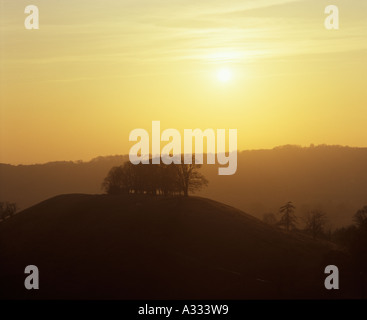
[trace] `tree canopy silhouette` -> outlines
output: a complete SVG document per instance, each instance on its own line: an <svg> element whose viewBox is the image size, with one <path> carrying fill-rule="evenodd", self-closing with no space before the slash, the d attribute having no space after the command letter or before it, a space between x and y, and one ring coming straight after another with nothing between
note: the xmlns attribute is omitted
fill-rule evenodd
<svg viewBox="0 0 367 320"><path fill-rule="evenodd" d="M267 224L275 226L277 224L277 220L274 214L272 213L267 213L263 214L263 222L267 223Z"/></svg>
<svg viewBox="0 0 367 320"><path fill-rule="evenodd" d="M208 186L208 180L198 171L201 167L201 165L193 164L178 164L177 167L177 175L179 188L183 192L184 196L188 196L189 191L193 193L197 190L200 190L204 186Z"/></svg>
<svg viewBox="0 0 367 320"><path fill-rule="evenodd" d="M164 195L181 195L188 196L189 192L193 193L208 185L208 181L199 171L202 165L194 164L172 164L168 165L164 164L153 164L150 158L150 164L143 164L133 165L130 161L121 166L111 168L102 184L102 188L109 194L141 194Z"/></svg>
<svg viewBox="0 0 367 320"><path fill-rule="evenodd" d="M292 203L293 202L289 201L284 206L280 207L279 212L281 215L280 221L277 223L281 226L284 226L288 232L290 229L291 228L295 228L297 218L296 217L294 213L295 207Z"/></svg>
<svg viewBox="0 0 367 320"><path fill-rule="evenodd" d="M367 231L367 206L364 206L364 207L357 211L355 215L354 216L354 220L358 227Z"/></svg>
<svg viewBox="0 0 367 320"><path fill-rule="evenodd" d="M17 209L17 207L15 203L4 202L0 202L0 216L4 221L6 217L11 217L16 213Z"/></svg>
<svg viewBox="0 0 367 320"><path fill-rule="evenodd" d="M305 230L310 233L311 233L314 239L324 233L324 229L326 222L326 214L318 210L313 210L307 214L305 218L305 221L306 225Z"/></svg>
<svg viewBox="0 0 367 320"><path fill-rule="evenodd" d="M367 241L367 206L364 206L356 212L354 216L354 220L355 224L348 227L339 228L334 232L333 237L335 241L349 249L349 253L351 254L351 259L356 265L361 276L363 280L361 281L366 281L367 269L367 257L366 253Z"/></svg>

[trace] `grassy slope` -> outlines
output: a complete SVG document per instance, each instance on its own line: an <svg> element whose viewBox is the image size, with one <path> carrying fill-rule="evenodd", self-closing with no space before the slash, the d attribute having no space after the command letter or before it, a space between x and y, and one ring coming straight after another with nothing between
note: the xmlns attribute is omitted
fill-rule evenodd
<svg viewBox="0 0 367 320"><path fill-rule="evenodd" d="M324 279L323 268L328 264L341 263L342 254L330 254L331 244L320 243L299 234L289 234L273 228L238 210L214 201L202 198L152 198L132 196L116 196L72 194L54 197L24 211L0 224L0 255L1 259L0 274L0 298L91 298L126 299L229 298L234 299L257 298L329 298L336 294L325 290L323 284ZM38 266L40 271L40 290L24 290L24 267L31 264ZM345 287L337 292L338 296L353 296L353 289Z"/></svg>

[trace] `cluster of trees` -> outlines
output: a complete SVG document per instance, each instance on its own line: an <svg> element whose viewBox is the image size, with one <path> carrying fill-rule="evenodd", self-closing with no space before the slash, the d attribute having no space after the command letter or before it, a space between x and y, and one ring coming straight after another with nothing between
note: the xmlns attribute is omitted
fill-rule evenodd
<svg viewBox="0 0 367 320"><path fill-rule="evenodd" d="M342 227L331 232L331 229L326 235L325 228L327 220L325 213L318 210L312 210L302 219L304 223L304 228L300 230L313 236L313 238L325 238L344 247L348 252L350 256L351 262L357 269L360 275L367 279L367 206L365 206L356 212L353 218L354 224L347 227ZM280 219L278 219L273 213L265 214L263 218L266 223L284 228L289 231L289 230L296 229L297 219L296 215L294 214L295 208L291 201L279 208Z"/></svg>
<svg viewBox="0 0 367 320"><path fill-rule="evenodd" d="M266 223L284 228L288 231L296 229L297 224L298 220L295 214L295 207L292 202L288 202L279 208L279 213L280 217L278 220L275 215L271 213L264 214L263 219ZM312 210L303 218L304 226L303 231L309 234L311 234L314 239L318 237L325 237L325 228L327 220L326 218L326 214L319 210Z"/></svg>
<svg viewBox="0 0 367 320"><path fill-rule="evenodd" d="M350 253L354 263L360 268L360 271L367 275L367 255L366 251L367 245L367 206L365 206L357 211L354 217L354 224L347 227L345 227L335 230L333 234L333 241L347 248Z"/></svg>
<svg viewBox="0 0 367 320"><path fill-rule="evenodd" d="M3 221L4 220L8 217L12 217L16 212L17 211L17 207L15 203L4 202L0 202L0 217Z"/></svg>
<svg viewBox="0 0 367 320"><path fill-rule="evenodd" d="M203 187L208 185L208 181L199 171L202 165L194 164L172 164L168 165L164 164L152 164L150 159L150 164L141 164L135 165L130 162L127 162L121 166L111 168L103 182L102 187L107 194L133 194L170 195L181 195L188 196L189 192L193 193Z"/></svg>
<svg viewBox="0 0 367 320"><path fill-rule="evenodd" d="M367 256L366 252L367 244L367 206L365 206L357 211L354 216L354 224L347 227L343 227L327 233L325 229L327 222L326 214L319 210L312 210L302 218L304 224L304 228L299 230L311 235L314 238L325 238L334 242L347 248L357 266L367 274ZM273 213L264 214L263 218L264 222L274 226L278 226L284 228L288 231L296 229L297 222L298 220L295 214L295 207L291 201L279 208L279 220Z"/></svg>

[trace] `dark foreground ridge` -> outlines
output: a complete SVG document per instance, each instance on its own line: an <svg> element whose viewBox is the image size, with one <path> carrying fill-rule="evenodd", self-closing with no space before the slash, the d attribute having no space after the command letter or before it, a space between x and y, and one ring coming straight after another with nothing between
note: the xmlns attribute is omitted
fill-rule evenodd
<svg viewBox="0 0 367 320"><path fill-rule="evenodd" d="M232 207L204 198L125 196L71 194L54 197L23 211L0 224L0 298L43 299L264 299L358 297L353 274L348 265L346 256L327 242L317 242L303 235L286 233L270 226ZM326 290L324 286L324 267L329 264L337 264L341 273L341 290ZM24 286L24 270L27 265L37 265L40 273L40 290L26 290Z"/></svg>

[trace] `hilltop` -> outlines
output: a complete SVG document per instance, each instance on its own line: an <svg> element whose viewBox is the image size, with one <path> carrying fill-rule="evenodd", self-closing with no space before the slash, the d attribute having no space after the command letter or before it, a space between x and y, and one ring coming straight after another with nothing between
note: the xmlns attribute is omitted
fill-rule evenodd
<svg viewBox="0 0 367 320"><path fill-rule="evenodd" d="M277 213L279 207L288 201L292 201L296 207L296 215L301 216L313 209L325 211L329 218L328 228L334 228L351 224L353 216L357 210L366 204L367 176L366 164L367 160L367 148L357 148L321 145L303 148L296 146L283 146L268 150L241 151L238 155L238 168L236 174L232 176L218 176L218 167L214 165L204 165L201 171L209 181L209 186L197 195L216 200L238 208L261 219L264 213ZM97 157L89 162L57 162L35 165L12 165L0 164L0 201L16 202L19 207L23 209L56 195L68 193L100 193L102 181L112 167L121 165L124 161L128 161L128 156Z"/></svg>
<svg viewBox="0 0 367 320"><path fill-rule="evenodd" d="M350 297L355 295L354 288L346 285L336 293L325 290L323 270L327 264L343 265L343 283L349 283L349 268L346 257L328 242L318 242L300 234L289 234L265 224L259 220L237 209L212 200L198 197L163 197L69 194L54 197L25 210L0 224L0 281L1 285L0 298L95 299L203 299L310 298ZM36 265L40 271L40 290L24 290L24 267L31 264Z"/></svg>

